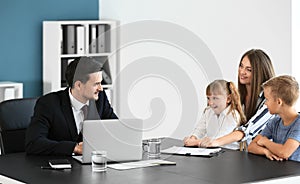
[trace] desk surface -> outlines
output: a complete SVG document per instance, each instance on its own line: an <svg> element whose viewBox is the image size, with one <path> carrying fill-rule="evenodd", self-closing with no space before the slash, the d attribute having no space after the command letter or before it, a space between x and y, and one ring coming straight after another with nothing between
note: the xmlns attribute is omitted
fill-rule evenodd
<svg viewBox="0 0 300 184"><path fill-rule="evenodd" d="M70 157L67 158L72 162L73 168L70 170L56 171L58 170L42 170L40 167L47 164L47 160L60 157L38 156L27 156L23 153L11 154L0 156L0 174L28 183L44 183L42 184L53 183L70 183L74 184L79 183L129 183L133 184L174 183L185 183L190 184L195 183L199 184L214 183L239 183L250 182L288 176L300 175L300 163L291 161L278 162L276 161L270 161L264 157L237 151L227 150L217 156L210 158L170 155L162 155L162 158L176 162L177 166L159 166L134 169L121 171L110 169L103 173L92 173L90 165L81 165ZM169 147L175 145L182 145L181 141L167 138L162 141L163 148Z"/></svg>

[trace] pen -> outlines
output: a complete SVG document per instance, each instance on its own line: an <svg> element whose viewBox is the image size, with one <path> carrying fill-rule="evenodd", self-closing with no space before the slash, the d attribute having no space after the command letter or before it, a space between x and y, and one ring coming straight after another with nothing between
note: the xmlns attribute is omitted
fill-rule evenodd
<svg viewBox="0 0 300 184"><path fill-rule="evenodd" d="M41 166L41 169L50 170L64 170L64 168L55 168L48 166Z"/></svg>
<svg viewBox="0 0 300 184"><path fill-rule="evenodd" d="M176 165L176 162L158 162L156 163L152 163L155 165L165 166L170 165Z"/></svg>

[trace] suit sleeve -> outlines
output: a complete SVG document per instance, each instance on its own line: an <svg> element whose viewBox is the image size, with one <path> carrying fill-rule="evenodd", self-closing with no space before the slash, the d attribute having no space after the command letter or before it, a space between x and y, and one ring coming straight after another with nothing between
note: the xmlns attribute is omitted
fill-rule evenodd
<svg viewBox="0 0 300 184"><path fill-rule="evenodd" d="M35 106L34 113L29 126L26 133L25 149L28 154L51 155L71 155L77 143L69 139L64 139L67 133L66 132L63 121L65 121L63 117L60 117L60 114L56 112L59 110L59 104L55 98L49 98L41 97L37 102ZM55 133L58 137L54 137ZM61 128L55 128L61 126Z"/></svg>

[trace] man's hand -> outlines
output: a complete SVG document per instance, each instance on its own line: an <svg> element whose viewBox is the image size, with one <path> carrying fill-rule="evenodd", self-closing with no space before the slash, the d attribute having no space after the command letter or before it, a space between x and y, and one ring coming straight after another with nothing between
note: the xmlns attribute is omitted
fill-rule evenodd
<svg viewBox="0 0 300 184"><path fill-rule="evenodd" d="M75 147L73 151L75 154L82 154L82 148L83 142L79 142L81 143L78 143Z"/></svg>

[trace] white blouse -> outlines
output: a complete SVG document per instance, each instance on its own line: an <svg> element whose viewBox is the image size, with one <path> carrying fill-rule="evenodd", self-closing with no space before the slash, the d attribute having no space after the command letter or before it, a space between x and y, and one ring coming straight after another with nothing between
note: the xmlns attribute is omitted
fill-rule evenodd
<svg viewBox="0 0 300 184"><path fill-rule="evenodd" d="M240 119L240 115L239 115L238 111L234 110L235 116L235 118L231 112L228 114L230 107L229 105L226 109L221 112L219 116L217 116L213 110L209 107L205 108L205 109L200 120L194 130L192 134L198 138L208 137L212 139L216 139L232 132L239 124L238 120ZM238 142L235 142L230 144L222 146L222 147L232 149L239 149L239 145Z"/></svg>

